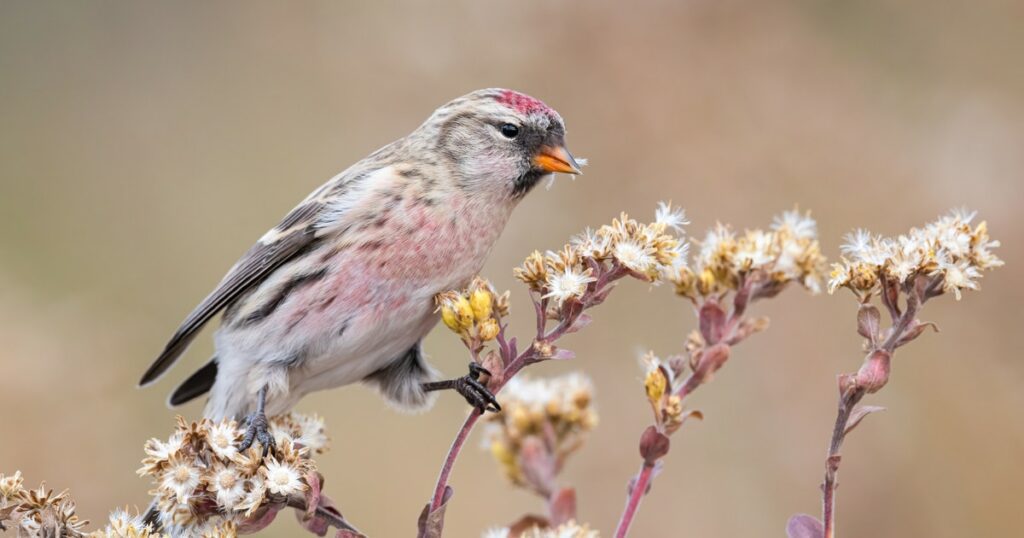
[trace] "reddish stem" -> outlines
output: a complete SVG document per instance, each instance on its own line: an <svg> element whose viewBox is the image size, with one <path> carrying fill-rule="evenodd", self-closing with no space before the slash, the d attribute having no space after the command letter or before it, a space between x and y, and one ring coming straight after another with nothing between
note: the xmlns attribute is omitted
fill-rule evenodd
<svg viewBox="0 0 1024 538"><path fill-rule="evenodd" d="M825 476L822 486L822 521L824 529L823 538L835 538L836 489L836 478L841 459L840 450L847 432L847 425L852 411L867 393L864 388L855 386L840 395L835 423L826 460ZM887 298L883 301L895 317L890 336L881 344L871 351L882 350L893 354L897 344L917 317L922 305L928 298L927 294L922 298L913 289L907 296L905 312L899 313L897 302ZM931 289L935 284L934 278L926 288Z"/></svg>
<svg viewBox="0 0 1024 538"><path fill-rule="evenodd" d="M851 413L856 404L867 394L861 389L856 388L846 394L840 396L839 400L836 420L826 460L826 467L825 478L822 486L823 494L823 512L824 538L833 538L835 526L835 499L836 477L840 461L840 449L845 438L846 428Z"/></svg>
<svg viewBox="0 0 1024 538"><path fill-rule="evenodd" d="M441 506L450 473L459 454L474 425L481 416L481 411L475 408L467 418L457 434L449 450L441 470L431 502L431 511L437 510Z"/></svg>
<svg viewBox="0 0 1024 538"><path fill-rule="evenodd" d="M624 538L627 536L630 526L639 507L641 500L646 493L653 473L654 466L645 462L637 476L631 491L624 510L617 527L615 534L615 538Z"/></svg>

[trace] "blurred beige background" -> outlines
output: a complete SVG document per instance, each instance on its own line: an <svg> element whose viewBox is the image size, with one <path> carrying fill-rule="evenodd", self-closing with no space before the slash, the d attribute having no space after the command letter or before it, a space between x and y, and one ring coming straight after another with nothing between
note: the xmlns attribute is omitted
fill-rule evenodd
<svg viewBox="0 0 1024 538"><path fill-rule="evenodd" d="M658 199L684 204L698 233L717 219L754 227L795 204L815 211L827 255L837 257L841 235L856 226L894 234L960 205L978 209L989 222L1008 267L986 275L983 292L935 301L924 313L943 327L898 354L891 386L869 401L890 409L867 420L847 444L840 487L840 528L847 537L978 537L1014 535L1024 523L1023 364L1019 355L1022 291L1013 278L1023 264L1021 202L1024 191L1024 4L1013 0L980 2L482 1L440 3L52 2L7 0L0 5L0 360L0 472L21 469L30 481L72 488L84 516L99 522L114 505L145 505L148 484L134 475L145 438L167 435L173 414L163 405L168 391L210 355L208 336L156 388L137 390L134 382L177 324L246 248L311 189L372 150L412 130L439 104L475 88L506 85L543 98L567 119L571 150L592 160L584 178L537 190L521 205L486 266L486 274L513 293L513 322L523 335L531 322L524 291L511 278L511 267L533 248L555 248L584 226L602 224L623 209L649 218ZM683 430L634 527L637 537L780 536L792 512L817 512L823 453L834 411L834 375L860 364L853 300L846 295L812 297L797 288L756 308L773 319L771 330L743 344L725 370L691 400L708 418ZM610 535L638 460L635 440L648 419L636 357L649 347L664 355L677 351L693 323L689 306L664 289L629 282L596 312L592 328L565 341L580 354L571 364L541 365L534 375L581 368L596 380L602 424L563 476L579 488L580 517ZM353 521L374 537L409 536L466 405L451 393L425 416L398 416L366 389L356 387L315 395L300 406L326 415L335 446L321 461L329 492ZM470 537L542 506L502 482L489 455L472 447L458 463L448 523L451 537ZM426 343L435 363L447 373L462 374L466 360L455 339L437 330ZM285 513L267 535L289 536L298 529Z"/></svg>

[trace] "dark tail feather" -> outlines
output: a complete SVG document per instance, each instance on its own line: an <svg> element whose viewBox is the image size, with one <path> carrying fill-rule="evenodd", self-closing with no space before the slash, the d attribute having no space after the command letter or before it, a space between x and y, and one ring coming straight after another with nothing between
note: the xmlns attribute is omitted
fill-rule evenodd
<svg viewBox="0 0 1024 538"><path fill-rule="evenodd" d="M194 373L173 391L169 400L169 404L173 407L181 405L190 401L208 392L212 387L216 378L218 368L216 358L213 358L205 365Z"/></svg>

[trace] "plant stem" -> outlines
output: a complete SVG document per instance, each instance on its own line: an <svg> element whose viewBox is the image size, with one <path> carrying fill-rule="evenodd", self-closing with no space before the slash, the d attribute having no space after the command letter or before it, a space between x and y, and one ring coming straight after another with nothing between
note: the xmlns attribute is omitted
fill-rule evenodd
<svg viewBox="0 0 1024 538"><path fill-rule="evenodd" d="M835 500L836 478L841 456L839 452L845 438L846 428L851 413L854 407L866 393L860 389L854 389L845 394L840 396L838 405L836 421L834 427L826 461L826 469L824 481L822 486L823 494L823 510L824 538L833 538L835 526Z"/></svg>
<svg viewBox="0 0 1024 538"><path fill-rule="evenodd" d="M628 535L629 528L636 513L639 507L641 500L647 492L653 472L654 466L645 462L642 466L628 497L626 505L617 527L615 534L615 538L624 538Z"/></svg>
<svg viewBox="0 0 1024 538"><path fill-rule="evenodd" d="M440 473L431 502L431 511L438 509L442 503L449 476L456 460L461 451L463 445L471 432L473 427L483 413L478 409L474 409L471 414L467 417L463 425L458 432L448 452Z"/></svg>
<svg viewBox="0 0 1024 538"><path fill-rule="evenodd" d="M449 477L456 460L461 452L466 440L482 414L479 409L474 409L461 426L448 452L436 483L431 503L431 511L437 510L442 504ZM526 350L505 368L502 382L493 391L496 395L504 386L508 380L535 358L535 352L532 347Z"/></svg>
<svg viewBox="0 0 1024 538"><path fill-rule="evenodd" d="M824 538L834 538L835 534L836 488L836 477L841 459L840 450L846 436L849 419L854 408L867 393L865 389L855 386L840 395L835 423L826 460L826 469L822 489L822 521L824 529ZM895 351L897 344L915 320L926 297L922 299L914 290L907 295L906 310L901 313L895 302L885 299L883 301L894 317L892 330L886 341L871 351L883 350L891 354ZM934 282L928 286L929 290Z"/></svg>

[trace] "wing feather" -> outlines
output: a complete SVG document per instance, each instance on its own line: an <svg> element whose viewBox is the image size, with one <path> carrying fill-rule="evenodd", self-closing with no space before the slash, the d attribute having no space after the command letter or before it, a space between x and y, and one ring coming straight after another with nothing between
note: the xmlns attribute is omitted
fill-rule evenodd
<svg viewBox="0 0 1024 538"><path fill-rule="evenodd" d="M386 186L397 177L392 166L380 166L379 161L365 160L333 178L311 194L305 201L291 211L278 226L266 233L232 268L217 287L190 313L140 380L140 386L152 383L164 373L187 348L203 326L214 316L299 253L331 235L345 234L355 209L372 202L368 185Z"/></svg>
<svg viewBox="0 0 1024 538"><path fill-rule="evenodd" d="M312 244L317 239L314 223L323 203L316 201L308 201L297 207L283 220L281 225L271 230L244 255L228 273L214 291L207 296L185 319L166 345L164 350L151 365L139 382L140 386L152 383L164 373L187 348L202 327L215 315L243 293L266 278L271 273L298 253Z"/></svg>

